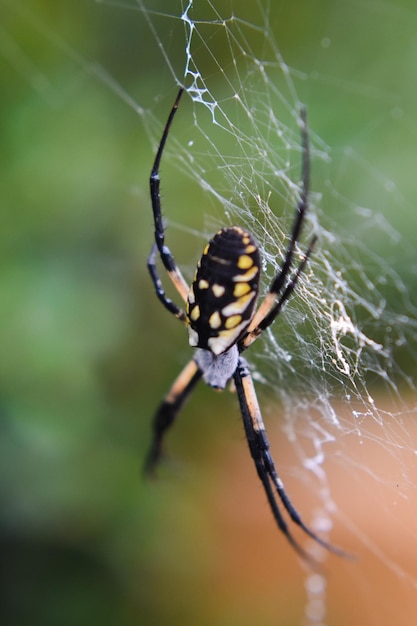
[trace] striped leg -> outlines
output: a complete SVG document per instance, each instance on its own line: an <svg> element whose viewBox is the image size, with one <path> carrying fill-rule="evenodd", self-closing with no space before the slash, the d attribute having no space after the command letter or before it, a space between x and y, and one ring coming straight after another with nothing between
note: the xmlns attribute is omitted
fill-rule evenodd
<svg viewBox="0 0 417 626"><path fill-rule="evenodd" d="M165 434L167 430L173 423L177 415L183 406L202 374L194 360L191 360L182 371L175 381L170 390L160 405L153 419L153 436L150 448L145 463L145 472L150 475L154 474L156 467L160 460L162 455L162 445Z"/></svg>
<svg viewBox="0 0 417 626"><path fill-rule="evenodd" d="M183 90L182 87L179 91L165 126L152 169L150 177L150 192L153 212L155 233L155 243L160 255L163 264L171 280L185 302L187 300L188 290L188 286L179 269L176 265L174 258L165 243L165 239L160 197L160 182L159 169L162 156L165 145L174 116L177 110Z"/></svg>
<svg viewBox="0 0 417 626"><path fill-rule="evenodd" d="M270 451L269 443L258 403L254 386L246 361L241 356L234 377L249 448L259 476L264 488L277 525L289 542L303 558L312 561L309 556L294 538L288 527L287 523L283 517L279 504L280 503L287 512L291 520L297 525L310 537L325 548L339 555L345 555L345 553L322 539L306 526L288 496L276 470Z"/></svg>

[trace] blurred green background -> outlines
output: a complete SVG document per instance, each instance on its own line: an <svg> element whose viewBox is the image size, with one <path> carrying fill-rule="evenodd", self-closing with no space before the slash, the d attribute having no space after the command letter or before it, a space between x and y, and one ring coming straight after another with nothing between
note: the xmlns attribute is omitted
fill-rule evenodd
<svg viewBox="0 0 417 626"><path fill-rule="evenodd" d="M58 625L245 624L299 624L304 582L294 556L278 537L278 548L288 559L285 582L254 590L260 567L238 557L254 539L247 516L258 488L250 461L233 479L232 472L240 457L248 457L234 397L201 387L170 438L170 457L158 483L145 484L140 473L153 410L190 354L182 331L157 302L145 268L152 235L148 177L155 148L135 111L95 74L95 67L102 66L141 107L153 107L162 123L177 89L143 15L134 3L28 1L1 3L1 182L0 439L1 495L0 522L4 625ZM413 2L369 4L303 0L295 3L278 1L272 9L271 22L283 59L301 72L297 87L301 100L308 103L311 128L335 150L334 183L342 195L378 209L401 234L403 245L386 251L384 241L365 233L377 253L383 253L413 292L416 286L416 261L409 253L416 236L415 202L417 182L415 175L417 14ZM175 223L202 229L204 194L165 162L163 196L175 199ZM172 36L174 20L161 20L159 36L166 34L166 48L180 79L184 55ZM184 245L181 230L170 231L170 245L182 262L193 263L198 251L192 238ZM238 566L254 596L244 604L238 590L242 580L229 561ZM346 207L340 214L340 225L355 234L356 222ZM402 354L402 365L412 373L415 346L407 345ZM179 14L180 5L166 0L154 8L168 15ZM248 0L234 4L250 22L256 4ZM353 159L346 162L345 146L351 146L374 170ZM318 165L314 188L319 191L326 178ZM280 451L289 445L276 424L275 430ZM394 194L385 189L381 177L397 182ZM231 536L220 541L224 513ZM260 493L259 501L268 529L272 524ZM178 138L188 122L186 114L177 122ZM234 532L240 538L235 551L227 552ZM232 3L216 3L227 15ZM344 624L336 605L334 623ZM326 53L326 38L331 38L332 52ZM241 484L252 480L253 494Z"/></svg>

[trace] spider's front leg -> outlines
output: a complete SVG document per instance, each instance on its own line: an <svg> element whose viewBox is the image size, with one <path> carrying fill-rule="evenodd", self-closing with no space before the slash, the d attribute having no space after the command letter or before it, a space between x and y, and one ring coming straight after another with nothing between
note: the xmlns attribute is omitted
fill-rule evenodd
<svg viewBox="0 0 417 626"><path fill-rule="evenodd" d="M155 290L157 296L160 301L170 313L174 314L176 317L185 323L186 321L186 313L171 300L166 295L161 280L157 271L156 260L157 247L155 242L148 257L147 267L151 277Z"/></svg>
<svg viewBox="0 0 417 626"><path fill-rule="evenodd" d="M302 260L290 278L286 286L278 300L276 300L278 294L271 290L264 299L261 305L255 314L245 334L239 342L239 348L241 352L248 348L259 336L262 332L272 324L281 311L283 306L291 296L310 256L317 239L314 235Z"/></svg>
<svg viewBox="0 0 417 626"><path fill-rule="evenodd" d="M160 255L163 264L172 282L184 301L187 301L188 290L188 286L175 262L174 258L165 242L164 226L162 216L160 193L160 180L159 169L165 145L173 119L177 110L184 89L180 88L173 106L171 110L162 135L150 175L150 191L154 221L154 231L155 243Z"/></svg>
<svg viewBox="0 0 417 626"><path fill-rule="evenodd" d="M286 301L289 299L295 288L302 272L318 237L313 236L302 260L294 272L290 275L295 250L303 225L308 205L308 198L310 183L310 152L306 110L303 106L300 115L302 154L301 179L302 183L300 197L297 206L289 241L281 269L272 280L268 293L248 326L246 334L240 339L240 350L242 351L249 347L257 338L277 317Z"/></svg>
<svg viewBox="0 0 417 626"><path fill-rule="evenodd" d="M333 546L318 536L302 521L301 517L290 500L280 479L270 452L270 447L256 395L254 385L246 360L240 357L234 377L247 439L250 451L256 467L258 475L262 483L275 519L278 526L294 549L305 559L312 560L295 539L290 531L279 507L280 501L291 520L316 542L335 554L346 556L344 552L338 548Z"/></svg>

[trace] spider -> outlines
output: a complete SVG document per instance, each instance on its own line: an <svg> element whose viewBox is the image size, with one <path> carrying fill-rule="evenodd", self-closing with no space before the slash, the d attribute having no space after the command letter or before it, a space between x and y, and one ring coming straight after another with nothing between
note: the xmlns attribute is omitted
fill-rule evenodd
<svg viewBox="0 0 417 626"><path fill-rule="evenodd" d="M167 138L184 89L180 88L164 129L150 175L150 190L155 232L155 240L148 259L148 268L158 298L167 310L187 326L190 345L196 349L194 356L181 372L158 408L153 420L153 436L145 467L147 474L153 474L162 456L162 445L167 429L171 427L178 413L200 379L213 388L224 389L230 381L234 381L249 449L277 525L293 548L304 558L309 557L294 537L281 510L282 506L294 524L298 525L309 537L328 550L339 554L343 552L325 541L306 525L292 503L276 470L249 368L242 354L276 318L293 292L309 258L316 240L313 236L301 261L292 273L291 268L294 254L308 205L309 177L309 144L305 107L301 111L302 167L302 190L282 268L273 279L268 292L259 308L255 309L259 289L261 260L258 247L251 234L239 226L221 228L206 245L197 266L192 284L188 286L166 244L161 209L159 168ZM184 310L166 296L156 265L157 254L175 287L186 304Z"/></svg>

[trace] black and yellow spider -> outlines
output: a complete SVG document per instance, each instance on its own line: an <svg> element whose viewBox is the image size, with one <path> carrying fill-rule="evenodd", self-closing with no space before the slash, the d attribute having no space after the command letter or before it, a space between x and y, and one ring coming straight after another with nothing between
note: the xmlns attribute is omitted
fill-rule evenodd
<svg viewBox="0 0 417 626"><path fill-rule="evenodd" d="M167 309L187 326L190 346L197 348L194 356L177 378L155 414L153 424L153 439L146 463L146 471L152 474L161 457L163 437L198 381L201 377L211 387L222 389L233 379L237 392L247 440L251 454L277 524L292 546L305 558L306 554L291 533L280 509L280 502L292 521L319 544L336 553L342 552L315 534L303 521L291 502L278 475L270 452L268 440L247 362L241 355L275 319L292 293L311 253L316 237L312 238L303 258L292 274L291 269L294 253L307 208L309 184L309 147L305 108L301 110L302 162L302 190L282 268L274 278L260 307L255 312L260 280L260 255L258 247L251 234L241 227L229 227L220 229L207 244L197 267L191 287L187 285L165 241L159 189L160 185L159 168L166 140L183 91L181 87L177 96L165 126L150 176L150 188L155 230L155 240L148 261L148 267L158 298ZM175 287L186 304L185 312L166 296L156 268L157 252Z"/></svg>

